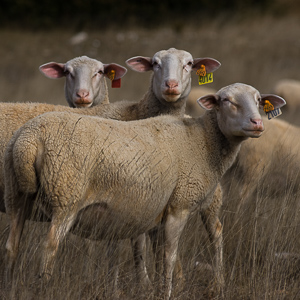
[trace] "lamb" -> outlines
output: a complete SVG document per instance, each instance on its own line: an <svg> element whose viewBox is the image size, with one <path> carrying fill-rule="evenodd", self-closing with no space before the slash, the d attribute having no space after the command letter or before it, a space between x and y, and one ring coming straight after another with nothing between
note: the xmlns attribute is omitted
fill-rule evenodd
<svg viewBox="0 0 300 300"><path fill-rule="evenodd" d="M206 68L207 72L213 72L219 68L220 64L217 60L209 58L193 58L189 52L172 48L171 49L159 51L152 57L147 57L139 56L128 59L126 63L134 70L139 72L154 71L149 89L141 101L135 103L127 101L123 101L107 104L102 104L94 107L77 109L63 106L58 106L42 104L0 104L0 109L5 118L0 118L0 125L3 128L10 128L10 132L3 132L0 144L0 165L3 165L4 151L9 140L17 129L29 120L40 114L51 111L65 111L89 115L95 115L113 119L128 121L147 118L155 116L159 114L170 114L183 116L187 97L190 91L191 85L191 71L199 69L203 64ZM107 77L113 66L116 71L116 80L125 74L123 68L112 64L100 70L102 74L103 72ZM54 77L62 72L62 66L57 66L57 64L46 64L48 67L43 69L50 76ZM5 212L5 206L3 200L4 181L3 176L3 172L0 172L0 211ZM143 261L136 263L141 278L147 278ZM137 240L135 251L142 254L141 241ZM142 255L136 255L137 260ZM137 281L142 281L139 277Z"/></svg>
<svg viewBox="0 0 300 300"><path fill-rule="evenodd" d="M74 108L89 107L95 106L105 102L105 104L109 103L108 92L106 82L104 79L105 76L109 78L111 70L117 70L117 75L114 79L114 81L118 80L125 75L127 71L126 68L116 64L105 64L95 59L90 58L86 56L80 56L82 57L77 57L70 60L66 63L61 63L51 62L44 64L39 67L40 71L46 76L53 79L57 78L66 77L65 88L65 96L69 106Z"/></svg>
<svg viewBox="0 0 300 300"><path fill-rule="evenodd" d="M49 231L45 241L40 273L46 279L52 272L53 264L58 246L68 231L90 239L100 239L107 238L108 230L115 239L133 238L140 235L160 224L164 232L164 295L166 300L170 298L172 287L172 274L177 253L178 240L189 217L197 208L204 212L211 207L213 195L222 176L233 163L243 141L250 137L255 138L261 136L264 128L258 109L268 99L276 108L286 104L283 99L275 95L260 95L256 89L247 85L238 83L223 88L215 94L202 97L198 101L208 111L200 118L183 118L166 115L139 121L124 122L68 113L47 113L28 122L18 130L7 146L4 165L5 191L5 202L10 221L10 234L6 245L8 260L8 277L12 274L14 267L23 226L26 218L37 210L41 210L44 216L51 220ZM220 232L221 228L217 227L214 231Z"/></svg>

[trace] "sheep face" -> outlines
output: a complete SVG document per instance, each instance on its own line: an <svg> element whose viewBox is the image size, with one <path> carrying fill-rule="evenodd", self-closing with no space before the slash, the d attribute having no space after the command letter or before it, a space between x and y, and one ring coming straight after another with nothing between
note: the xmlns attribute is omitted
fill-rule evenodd
<svg viewBox="0 0 300 300"><path fill-rule="evenodd" d="M65 90L65 96L70 107L91 107L100 104L107 94L107 88L104 76L109 77L109 72L114 69L115 73L114 80L119 79L125 75L128 69L116 64L104 64L97 60L84 56L82 56L71 60L64 64L52 62L40 66L40 71L48 77L51 78L55 78L66 77Z"/></svg>
<svg viewBox="0 0 300 300"><path fill-rule="evenodd" d="M171 105L187 97L191 89L191 72L200 68L201 64L205 66L208 72L212 72L219 68L220 64L219 62L213 59L209 58L200 59L200 58L193 59L192 55L188 52L183 50L178 50L174 48L170 48L169 50L162 50L158 52L152 57L144 57L140 56L131 58L126 61L127 65L134 70L139 72L143 72L151 70L153 71L152 89L155 95L163 104L167 105L171 103Z"/></svg>
<svg viewBox="0 0 300 300"><path fill-rule="evenodd" d="M214 109L216 110L219 127L226 137L231 140L242 137L246 138L250 137L255 138L259 137L264 131L264 125L258 108L264 105L265 100L269 100L273 104L275 108L279 108L285 104L285 100L278 96L274 95L262 95L254 88L248 85L237 83L223 88L213 95L209 95L202 97L197 100L202 107L208 110Z"/></svg>

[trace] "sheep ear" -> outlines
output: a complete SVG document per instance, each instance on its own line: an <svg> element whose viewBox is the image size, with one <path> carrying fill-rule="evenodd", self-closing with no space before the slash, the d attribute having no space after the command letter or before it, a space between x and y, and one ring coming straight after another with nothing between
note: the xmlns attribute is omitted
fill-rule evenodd
<svg viewBox="0 0 300 300"><path fill-rule="evenodd" d="M200 69L204 64L207 73L211 73L217 70L221 65L222 64L218 61L212 58L194 58L193 66L193 70L197 70Z"/></svg>
<svg viewBox="0 0 300 300"><path fill-rule="evenodd" d="M203 109L207 110L211 110L217 106L218 104L219 96L215 94L212 94L208 95L201 97L197 100L197 102Z"/></svg>
<svg viewBox="0 0 300 300"><path fill-rule="evenodd" d="M284 106L286 103L286 101L281 97L277 95L271 94L261 94L260 106L264 106L266 100L267 100L273 105L275 109Z"/></svg>
<svg viewBox="0 0 300 300"><path fill-rule="evenodd" d="M152 60L152 59L153 58L149 57L135 56L137 57L133 57L127 60L126 59L126 64L133 70L139 72L144 72L149 71L153 69Z"/></svg>
<svg viewBox="0 0 300 300"><path fill-rule="evenodd" d="M112 63L110 64L104 64L104 75L109 78L110 78L109 75L112 70L114 70L115 71L114 80L117 80L121 78L127 73L127 69L119 64Z"/></svg>
<svg viewBox="0 0 300 300"><path fill-rule="evenodd" d="M39 69L46 77L53 79L60 78L65 76L65 70L64 72L65 66L65 64L53 62L49 62L51 63L47 63L40 66Z"/></svg>

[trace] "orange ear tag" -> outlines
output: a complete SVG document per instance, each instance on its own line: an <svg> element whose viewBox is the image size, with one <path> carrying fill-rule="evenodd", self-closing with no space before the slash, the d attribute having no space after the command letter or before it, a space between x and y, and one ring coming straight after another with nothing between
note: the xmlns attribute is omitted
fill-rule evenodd
<svg viewBox="0 0 300 300"><path fill-rule="evenodd" d="M196 73L199 77L199 85L201 85L213 82L213 73L207 73L206 70L205 65L201 65L199 69L198 69Z"/></svg>
<svg viewBox="0 0 300 300"><path fill-rule="evenodd" d="M263 108L266 113L270 111L274 110L274 106L268 101L270 100L265 100L264 108Z"/></svg>
<svg viewBox="0 0 300 300"><path fill-rule="evenodd" d="M281 108L278 108L274 109L274 106L270 102L269 100L265 100L264 108L263 108L269 120L272 120L270 119L275 118L281 115L282 113L280 109Z"/></svg>
<svg viewBox="0 0 300 300"><path fill-rule="evenodd" d="M120 88L121 86L121 81L120 77L119 79L114 79L115 77L115 70L112 70L108 72L107 75L109 79L110 79L112 83L111 87L114 88Z"/></svg>

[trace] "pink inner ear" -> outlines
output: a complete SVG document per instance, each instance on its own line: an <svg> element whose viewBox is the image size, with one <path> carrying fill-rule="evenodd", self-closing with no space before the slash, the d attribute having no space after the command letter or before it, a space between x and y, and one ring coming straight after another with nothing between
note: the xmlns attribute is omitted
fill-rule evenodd
<svg viewBox="0 0 300 300"><path fill-rule="evenodd" d="M152 70L153 68L150 57L134 57L132 58L127 60L126 63L131 69L136 71L139 72L144 72Z"/></svg>
<svg viewBox="0 0 300 300"><path fill-rule="evenodd" d="M218 61L212 58L195 58L194 61L193 70L197 70L202 67L200 66L203 65L204 65L207 73L211 73L217 70L221 65L222 64Z"/></svg>
<svg viewBox="0 0 300 300"><path fill-rule="evenodd" d="M274 107L275 108L279 108L285 105L286 103L286 101L281 97L277 95L269 94L261 94L261 98L264 103L265 100L269 100L270 102Z"/></svg>
<svg viewBox="0 0 300 300"><path fill-rule="evenodd" d="M211 94L213 95L207 95L202 97L197 100L197 103L203 108L207 110L210 110L214 108L217 104L217 98L218 96Z"/></svg>
<svg viewBox="0 0 300 300"><path fill-rule="evenodd" d="M120 65L113 63L110 64L104 64L104 72L105 76L109 78L108 74L112 71L112 70L115 71L114 81L115 80L122 78L127 72L127 69L124 67Z"/></svg>
<svg viewBox="0 0 300 300"><path fill-rule="evenodd" d="M49 64L42 65L40 68L40 71L46 75L47 77L52 78L54 79L63 77L65 76L64 69L64 64L53 63L49 63Z"/></svg>

